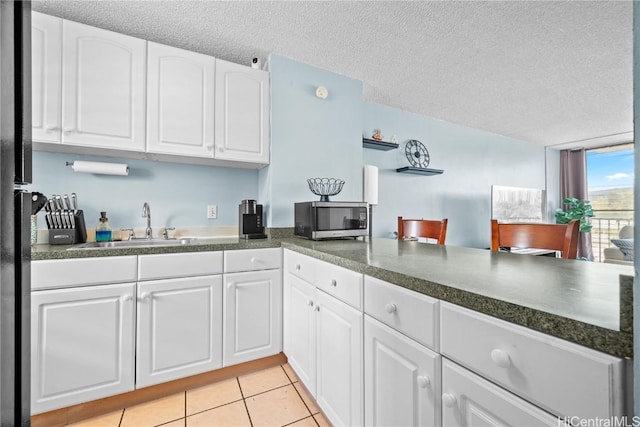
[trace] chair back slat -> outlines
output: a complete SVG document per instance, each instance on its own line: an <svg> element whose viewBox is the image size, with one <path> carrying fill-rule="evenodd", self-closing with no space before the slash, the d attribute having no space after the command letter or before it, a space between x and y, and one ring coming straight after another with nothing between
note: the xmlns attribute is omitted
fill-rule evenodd
<svg viewBox="0 0 640 427"><path fill-rule="evenodd" d="M491 220L492 232L492 239L491 250L498 251L500 247L511 247L544 249L557 250L562 252L562 258L569 259L575 259L577 256L577 249L579 238L579 221L574 220L567 224L514 223L506 224L501 224L496 220Z"/></svg>
<svg viewBox="0 0 640 427"><path fill-rule="evenodd" d="M409 238L419 237L435 239L437 243L443 245L445 243L448 219L436 220L412 219L404 219L400 215L398 218L398 239L401 240Z"/></svg>

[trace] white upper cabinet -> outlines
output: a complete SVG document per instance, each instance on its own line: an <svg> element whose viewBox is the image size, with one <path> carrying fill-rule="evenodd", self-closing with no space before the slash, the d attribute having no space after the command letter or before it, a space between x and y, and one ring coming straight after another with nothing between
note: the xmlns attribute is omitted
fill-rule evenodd
<svg viewBox="0 0 640 427"><path fill-rule="evenodd" d="M215 159L269 164L269 154L270 122L269 115L269 76L268 72L216 59L215 151Z"/></svg>
<svg viewBox="0 0 640 427"><path fill-rule="evenodd" d="M53 143L61 143L61 138L61 47L62 19L32 11L32 137L34 141Z"/></svg>
<svg viewBox="0 0 640 427"><path fill-rule="evenodd" d="M209 56L150 42L148 46L147 81L147 152L213 158L214 130L214 96L215 58Z"/></svg>
<svg viewBox="0 0 640 427"><path fill-rule="evenodd" d="M270 150L269 77L268 72L220 60L213 57L147 41L51 16L34 12L32 22L33 140L42 143L63 145L47 145L47 150L88 153L86 148L93 148L97 155L109 155L108 150L120 150L119 156L132 157L128 152L152 154L155 161L163 155L200 158L192 162L201 164L203 159L209 159L205 164L258 168L269 163Z"/></svg>
<svg viewBox="0 0 640 427"><path fill-rule="evenodd" d="M144 151L145 147L145 67L146 41L120 34L65 20L63 21L62 98L63 113L62 118L63 144L68 144L113 149Z"/></svg>

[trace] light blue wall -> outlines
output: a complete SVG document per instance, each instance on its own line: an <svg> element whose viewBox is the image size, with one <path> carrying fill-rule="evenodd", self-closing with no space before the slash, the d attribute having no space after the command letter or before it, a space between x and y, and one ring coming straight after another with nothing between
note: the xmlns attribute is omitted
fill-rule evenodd
<svg viewBox="0 0 640 427"><path fill-rule="evenodd" d="M137 160L43 152L33 152L33 184L29 187L31 191L39 191L47 195L77 193L80 207L84 210L87 226L95 227L101 210L107 211L110 224L115 228L144 226L146 220L141 217L142 206L145 201L150 203L153 227L176 226L238 226L238 205L241 199L256 199L258 191L258 171L242 169L189 165ZM64 162L79 160L126 163L130 166L130 174L126 176L116 176L76 173ZM218 219L209 221L206 217L206 207L210 203L218 206ZM43 214L39 214L39 227L45 227Z"/></svg>
<svg viewBox="0 0 640 427"><path fill-rule="evenodd" d="M491 185L515 186L544 189L545 185L545 151L544 147L494 134L372 103L364 103L363 134L370 136L374 128L380 128L386 141L395 133L401 145L399 149L384 152L364 148L364 164L371 164L379 167L379 205L374 207L373 235L386 237L397 228L397 216L431 219L448 218L447 244L482 248L490 246ZM426 147L431 156L430 168L444 170L444 175L422 176L397 173L396 168L409 165L404 153L404 143L410 139L420 140Z"/></svg>
<svg viewBox="0 0 640 427"><path fill-rule="evenodd" d="M362 85L360 81L276 55L271 55L269 64L271 83L271 164L260 171L260 202L265 204L267 226L275 227L293 227L293 207L295 202L316 200L320 198L310 192L306 179L314 177L331 177L346 180L343 191L331 200L358 201L362 200ZM316 97L315 92L318 85L328 88L328 97L323 100Z"/></svg>

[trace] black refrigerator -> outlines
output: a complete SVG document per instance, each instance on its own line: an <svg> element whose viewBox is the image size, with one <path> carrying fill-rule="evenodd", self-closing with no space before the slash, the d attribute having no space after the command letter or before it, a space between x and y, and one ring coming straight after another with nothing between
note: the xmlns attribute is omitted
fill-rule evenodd
<svg viewBox="0 0 640 427"><path fill-rule="evenodd" d="M31 3L27 1L0 0L0 231L0 426L30 426L30 231L31 195L22 188L32 181L31 108Z"/></svg>

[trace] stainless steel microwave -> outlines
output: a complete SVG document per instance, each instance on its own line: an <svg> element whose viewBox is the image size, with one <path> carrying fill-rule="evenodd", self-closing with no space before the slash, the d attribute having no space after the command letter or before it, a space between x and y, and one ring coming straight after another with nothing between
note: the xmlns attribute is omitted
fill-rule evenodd
<svg viewBox="0 0 640 427"><path fill-rule="evenodd" d="M305 202L295 203L295 221L294 234L300 236L315 240L333 238L366 236L368 232L367 202L328 202L314 201L312 202Z"/></svg>

